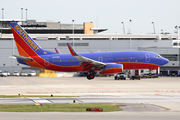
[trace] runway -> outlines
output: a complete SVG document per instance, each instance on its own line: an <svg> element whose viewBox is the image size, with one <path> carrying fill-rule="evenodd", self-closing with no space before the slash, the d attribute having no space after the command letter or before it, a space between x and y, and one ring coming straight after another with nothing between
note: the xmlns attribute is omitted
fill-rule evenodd
<svg viewBox="0 0 180 120"><path fill-rule="evenodd" d="M98 103L109 104L116 104L125 105L121 107L122 111L101 113L12 113L0 112L1 118L10 120L11 119L24 119L28 120L33 119L37 120L56 119L76 119L80 120L87 119L98 119L102 120L111 119L125 119L142 120L146 119L148 120L153 119L162 120L167 119L165 120L180 119L180 79L177 77L162 77L154 79L150 79L134 80L118 81L111 77L98 77L91 81L89 81L83 77L56 78L25 77L8 77L4 78L0 78L0 95L15 95L19 94L24 95L49 95L53 94L54 96L58 95L67 96L75 96L73 97L62 97L32 98L31 97L25 98L0 98L0 104L34 104L37 102L44 104L66 104L73 103L74 99L76 103L83 104L94 104Z"/></svg>
<svg viewBox="0 0 180 120"><path fill-rule="evenodd" d="M59 119L66 120L153 120L179 120L180 117L179 112L115 112L97 113L88 112L78 113L80 112L69 113L55 112L51 113L47 112L43 113L34 113L30 112L28 113L10 112L12 113L1 112L0 115L2 120L53 120L61 120Z"/></svg>
<svg viewBox="0 0 180 120"><path fill-rule="evenodd" d="M153 97L149 98L141 97L105 97L107 96L101 97L96 97L92 96L94 97L62 97L55 98L51 97L47 98L37 98L39 97L33 98L0 98L0 104L33 104L37 102L39 103L50 104L66 104L73 103L74 99L76 103L85 104L108 104L119 103L117 104L126 103L153 103L172 102L180 102L180 97Z"/></svg>

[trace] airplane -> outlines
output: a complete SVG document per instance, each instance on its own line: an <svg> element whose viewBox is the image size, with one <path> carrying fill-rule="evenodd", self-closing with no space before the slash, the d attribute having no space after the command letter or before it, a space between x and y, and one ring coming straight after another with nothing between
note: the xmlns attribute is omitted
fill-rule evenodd
<svg viewBox="0 0 180 120"><path fill-rule="evenodd" d="M120 73L124 70L148 69L153 70L166 64L170 61L156 53L143 51L130 51L110 52L106 52L84 53L78 53L73 49L69 43L67 43L68 49L69 47L70 54L61 54L54 52L42 49L26 32L23 28L15 22L11 22L10 24L11 28L16 44L19 54L20 55L14 55L19 63L26 65L43 69L47 69L56 71L71 72L86 72L88 73L87 78L89 80L94 79L96 72L98 72L103 75L113 74Z"/></svg>

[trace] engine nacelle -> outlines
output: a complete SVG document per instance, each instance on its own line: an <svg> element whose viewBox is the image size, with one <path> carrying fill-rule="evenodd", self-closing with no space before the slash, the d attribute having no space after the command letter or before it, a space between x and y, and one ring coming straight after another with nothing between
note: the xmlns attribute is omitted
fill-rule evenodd
<svg viewBox="0 0 180 120"><path fill-rule="evenodd" d="M108 64L108 66L107 64L102 72L99 72L103 75L111 74L122 73L123 69L123 65L121 64Z"/></svg>

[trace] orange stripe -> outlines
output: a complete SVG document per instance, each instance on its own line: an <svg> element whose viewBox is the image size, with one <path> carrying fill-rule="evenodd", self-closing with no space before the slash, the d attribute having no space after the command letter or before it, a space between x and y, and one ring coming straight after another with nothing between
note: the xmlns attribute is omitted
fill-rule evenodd
<svg viewBox="0 0 180 120"><path fill-rule="evenodd" d="M19 53L19 55L26 57L30 57L19 44L16 42L16 45L18 49Z"/></svg>
<svg viewBox="0 0 180 120"><path fill-rule="evenodd" d="M42 68L46 68L44 66L40 65L37 61L33 60L34 61L24 61L29 65L35 67ZM18 50L20 50L22 54L23 52L23 55L21 56L30 57L30 58L32 57L28 55L21 46L17 43L16 44L18 48Z"/></svg>

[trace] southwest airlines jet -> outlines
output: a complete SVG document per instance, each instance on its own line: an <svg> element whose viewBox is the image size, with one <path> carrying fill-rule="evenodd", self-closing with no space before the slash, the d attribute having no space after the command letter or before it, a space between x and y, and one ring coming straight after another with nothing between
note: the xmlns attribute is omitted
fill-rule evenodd
<svg viewBox="0 0 180 120"><path fill-rule="evenodd" d="M20 55L14 55L17 59L18 62L22 64L43 69L47 69L56 71L73 72L88 72L87 79L93 79L95 76L95 72L99 72L103 75L120 73L124 70L139 69L148 69L152 70L164 65L168 63L170 61L165 58L162 57L158 54L150 52L140 51L134 51L112 52L108 52L86 53L76 53L69 43L67 43L67 45L71 54L61 54L58 52L54 52L42 49L17 23L13 22L10 23L10 24L12 31L16 44L19 54Z"/></svg>

